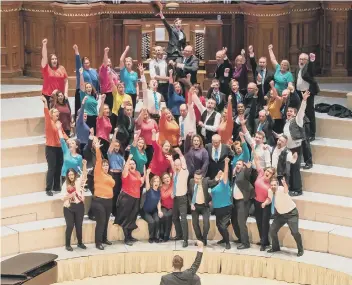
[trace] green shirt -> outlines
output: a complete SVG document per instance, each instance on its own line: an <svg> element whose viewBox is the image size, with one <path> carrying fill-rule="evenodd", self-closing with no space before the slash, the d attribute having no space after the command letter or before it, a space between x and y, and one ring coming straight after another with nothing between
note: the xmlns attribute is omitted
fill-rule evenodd
<svg viewBox="0 0 352 285"><path fill-rule="evenodd" d="M89 95L82 91L80 91L80 96L82 100L80 101L82 101L84 97L87 97L87 99L84 105L84 112L87 113L88 116L98 116L98 111L97 106L98 108L98 102L93 95Z"/></svg>
<svg viewBox="0 0 352 285"><path fill-rule="evenodd" d="M130 150L130 154L134 155L133 156L133 161L134 159L136 163L136 167L137 171L139 171L141 175L144 175L144 167L147 162L147 157L145 152L144 150L142 154L135 146L131 145Z"/></svg>
<svg viewBox="0 0 352 285"><path fill-rule="evenodd" d="M294 82L292 73L290 71L284 72L286 73L281 73L280 68L281 68L279 64L277 64L276 67L275 73L274 75L275 87L277 90L279 95L281 95L283 90L284 90L288 87L288 83L291 82L293 83Z"/></svg>

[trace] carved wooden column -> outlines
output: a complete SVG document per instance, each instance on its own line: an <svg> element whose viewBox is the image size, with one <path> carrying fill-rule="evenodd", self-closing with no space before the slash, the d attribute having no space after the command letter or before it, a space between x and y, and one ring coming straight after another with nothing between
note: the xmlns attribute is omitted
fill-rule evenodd
<svg viewBox="0 0 352 285"><path fill-rule="evenodd" d="M205 30L204 48L205 50L205 60L206 66L205 66L208 77L212 77L216 67L216 62L215 58L216 52L222 49L222 42L223 44L222 35L222 21L220 20L206 20L205 22L204 20Z"/></svg>
<svg viewBox="0 0 352 285"><path fill-rule="evenodd" d="M348 27L348 12L351 8L351 4L348 2L323 2L324 16L324 26L323 53L323 72L328 75L335 76L347 76L347 56L348 48L347 41L348 29L352 27Z"/></svg>
<svg viewBox="0 0 352 285"><path fill-rule="evenodd" d="M130 50L129 51L128 56L132 57L133 61L136 62L141 62L141 57L142 35L142 25L141 20L124 20L123 23L123 45L122 50L123 52L125 48L128 44L130 46Z"/></svg>
<svg viewBox="0 0 352 285"><path fill-rule="evenodd" d="M20 9L22 5L22 1L18 2L12 1L10 2L2 2L1 6L1 69L2 77L13 77L18 76L22 74L23 62L23 55L22 32L22 19L20 15Z"/></svg>

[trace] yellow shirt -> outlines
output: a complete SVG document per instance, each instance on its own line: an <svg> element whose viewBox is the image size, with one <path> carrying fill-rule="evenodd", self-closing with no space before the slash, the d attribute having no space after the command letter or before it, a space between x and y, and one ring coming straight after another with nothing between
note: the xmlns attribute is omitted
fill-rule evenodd
<svg viewBox="0 0 352 285"><path fill-rule="evenodd" d="M113 114L118 115L118 112L121 106L124 101L128 101L132 106L132 101L131 96L127 94L121 95L117 92L113 92L113 104L112 113L115 113Z"/></svg>
<svg viewBox="0 0 352 285"><path fill-rule="evenodd" d="M280 119L282 118L282 114L280 110L282 105L282 99L276 98L278 99L272 100L270 100L268 104L268 110L272 119Z"/></svg>

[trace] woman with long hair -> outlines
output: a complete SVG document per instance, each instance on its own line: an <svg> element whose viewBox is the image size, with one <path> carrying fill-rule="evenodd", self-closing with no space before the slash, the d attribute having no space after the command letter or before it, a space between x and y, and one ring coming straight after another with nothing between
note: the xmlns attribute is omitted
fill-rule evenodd
<svg viewBox="0 0 352 285"><path fill-rule="evenodd" d="M107 159L102 159L102 155L100 149L101 145L99 143L95 143L96 155L96 162L94 170L94 195L92 199L91 205L91 209L92 213L95 218L96 222L95 235L95 240L96 248L100 250L104 250L104 246L101 244L112 245L112 244L107 237L107 233L110 216L112 209L113 188L115 184L115 181L109 173L109 163Z"/></svg>
<svg viewBox="0 0 352 285"><path fill-rule="evenodd" d="M132 158L134 156L130 154L127 160L122 173L122 191L121 191L117 201L117 206L115 219L114 223L120 225L122 228L125 236L124 243L127 245L132 246L137 240L132 237L132 231L137 228L136 222L137 216L139 212L140 202L140 188L144 181L144 177L141 177L141 174L137 171L135 162Z"/></svg>
<svg viewBox="0 0 352 285"><path fill-rule="evenodd" d="M154 242L158 243L160 242L159 229L160 225L159 222L161 217L162 219L163 214L161 210L161 205L160 201L161 197L160 190L161 182L159 176L153 176L150 180L150 169L148 169L146 173L146 178L145 183L146 187L146 194L145 201L143 207L141 211L141 217L148 223L149 237L149 244Z"/></svg>
<svg viewBox="0 0 352 285"><path fill-rule="evenodd" d="M176 121L178 121L178 119L180 115L180 106L185 103L185 98L182 93L182 87L180 83L181 82L174 82L173 75L173 71L171 68L169 71L169 78L168 97L168 101L166 102L167 106L170 110Z"/></svg>
<svg viewBox="0 0 352 285"><path fill-rule="evenodd" d="M124 152L119 141L117 140L116 139L116 134L118 130L119 129L115 128L111 143L107 154L110 168L110 172L115 182L114 188L113 188L112 211L112 215L116 217L116 205L118 197L121 191L122 183L122 170L123 172L125 162L124 157Z"/></svg>
<svg viewBox="0 0 352 285"><path fill-rule="evenodd" d="M236 141L232 144L231 148L234 153L234 156L231 163L232 169L234 169L238 160L242 160L245 164L246 163L250 161L250 154L248 146L246 141L242 132L239 132L239 136L241 140L242 141Z"/></svg>
<svg viewBox="0 0 352 285"><path fill-rule="evenodd" d="M68 99L64 96L63 92L58 90L54 90L52 94L51 107L57 109L59 112L59 120L62 124L62 127L67 136L69 137L71 133L71 126L72 128L71 119L71 108Z"/></svg>
<svg viewBox="0 0 352 285"><path fill-rule="evenodd" d="M236 57L234 62L232 78L238 81L239 87L239 91L240 89L241 93L245 94L247 93L248 77L248 70L246 64L245 51L246 50L242 49L241 54Z"/></svg>
<svg viewBox="0 0 352 285"><path fill-rule="evenodd" d="M65 247L67 251L73 251L73 248L71 246L71 235L75 226L77 241L78 241L77 246L82 249L86 249L86 247L83 243L82 238L82 229L84 214L84 188L87 178L87 162L83 159L83 169L81 177L75 170L71 168L67 170L65 182L62 187L61 194L62 200L64 201L63 208L64 217L66 222L65 243Z"/></svg>
<svg viewBox="0 0 352 285"><path fill-rule="evenodd" d="M109 107L105 102L106 98L106 94L102 94L101 97L101 104L99 110L98 118L96 120L96 135L99 139L101 144L102 144L101 151L105 159L107 159L107 153L109 148L110 142L110 133L112 129L112 127L109 116L110 116L110 111Z"/></svg>
<svg viewBox="0 0 352 285"><path fill-rule="evenodd" d="M218 129L218 133L221 137L221 141L222 143L228 145L232 137L234 122L232 118L232 98L231 94L228 98L228 101L227 108L223 110L220 123Z"/></svg>
<svg viewBox="0 0 352 285"><path fill-rule="evenodd" d="M205 177L207 173L209 162L209 156L207 150L204 148L203 141L200 135L197 134L195 135L188 134L186 138L185 145L185 158L187 166L189 173L189 179L193 178L195 171L201 170L202 176Z"/></svg>
<svg viewBox="0 0 352 285"><path fill-rule="evenodd" d="M170 238L170 234L172 225L172 219L173 205L174 203L172 194L173 192L173 182L169 172L164 172L161 177L162 183L160 191L161 193L161 201L160 199L161 206L162 216L160 219L160 233L159 235L163 242L167 242Z"/></svg>
<svg viewBox="0 0 352 285"><path fill-rule="evenodd" d="M81 107L78 111L78 114L76 122L76 132L77 138L80 142L80 150L83 155L83 153L84 147L87 145L89 138L90 133L90 129L86 122L87 120L87 113L84 112L85 104L87 97L86 97L82 100L82 104Z"/></svg>
<svg viewBox="0 0 352 285"><path fill-rule="evenodd" d="M254 150L254 161L258 174L254 185L255 187L255 197L254 201L256 222L260 238L260 251L265 251L266 247L270 245L269 240L269 232L271 212L270 198L268 198L268 191L270 188L270 183L271 179L275 176L276 172L275 168L269 167L264 169L262 168L258 159L257 153ZM254 146L251 148L254 149Z"/></svg>
<svg viewBox="0 0 352 285"><path fill-rule="evenodd" d="M144 175L147 161L146 148L146 143L144 138L140 136L140 130L137 130L134 135L134 139L132 144L130 147L130 154L132 154L135 162L137 171L142 175Z"/></svg>
<svg viewBox="0 0 352 285"><path fill-rule="evenodd" d="M80 78L80 101L81 103L86 96L87 98L85 102L84 111L87 115L87 119L86 122L89 127L94 129L94 133L96 133L96 121L98 114L97 105L98 107L97 95L96 90L92 84L84 81L83 72L83 68L79 68Z"/></svg>
<svg viewBox="0 0 352 285"><path fill-rule="evenodd" d="M78 111L81 107L82 97L80 93L80 90L82 90L81 85L81 81L80 70L82 67L83 73L84 82L89 83L99 94L100 90L99 77L97 72L96 69L91 68L90 63L90 61L88 57L84 57L80 58L79 49L78 51L78 46L75 44L73 48L75 52L76 77L76 82L75 105L75 113L77 117Z"/></svg>
<svg viewBox="0 0 352 285"><path fill-rule="evenodd" d="M170 143L172 147L178 147L179 140L180 136L180 128L178 124L169 109L165 108L163 108L161 112L161 115L159 123L159 143L166 141Z"/></svg>
<svg viewBox="0 0 352 285"><path fill-rule="evenodd" d="M41 68L43 79L42 95L46 98L48 107L50 104L50 99L52 94L54 90L63 90L65 97L68 98L68 76L66 71L64 67L60 65L57 57L55 54L51 54L48 56L47 46L48 40L43 38L42 45L42 51Z"/></svg>
<svg viewBox="0 0 352 285"><path fill-rule="evenodd" d="M131 57L126 57L127 54L130 48L129 46L126 46L125 50L121 56L120 59L120 80L124 83L125 87L126 93L131 96L133 103L133 109L135 109L137 100L137 96L139 96L138 75L135 71L132 70L133 65L133 61Z"/></svg>
<svg viewBox="0 0 352 285"><path fill-rule="evenodd" d="M45 153L48 169L46 177L46 187L45 191L48 196L53 196L53 191L61 191L61 171L63 163L63 152L62 152L60 140L56 124L59 120L59 111L56 109L48 109L48 104L47 100L45 96L41 96L41 100L44 105L45 127L45 136L46 140ZM66 134L63 136L67 138Z"/></svg>
<svg viewBox="0 0 352 285"><path fill-rule="evenodd" d="M270 84L271 88L270 92L270 96L268 100L267 107L264 107L269 113L272 119L274 120L273 131L277 133L283 133L284 121L282 118L281 107L283 103L283 97L278 95L278 93L275 87L274 86L274 81L271 81Z"/></svg>

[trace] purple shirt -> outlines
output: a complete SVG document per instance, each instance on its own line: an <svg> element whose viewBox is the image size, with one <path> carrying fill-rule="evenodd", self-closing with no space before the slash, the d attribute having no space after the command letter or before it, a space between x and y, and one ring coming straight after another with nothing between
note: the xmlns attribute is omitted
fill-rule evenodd
<svg viewBox="0 0 352 285"><path fill-rule="evenodd" d="M201 170L203 178L204 176L205 178L208 168L209 162L209 158L208 153L204 147L203 148L195 149L193 147L189 149L189 150L185 155L186 162L187 166L187 168L189 171L189 176L193 176L196 170Z"/></svg>

